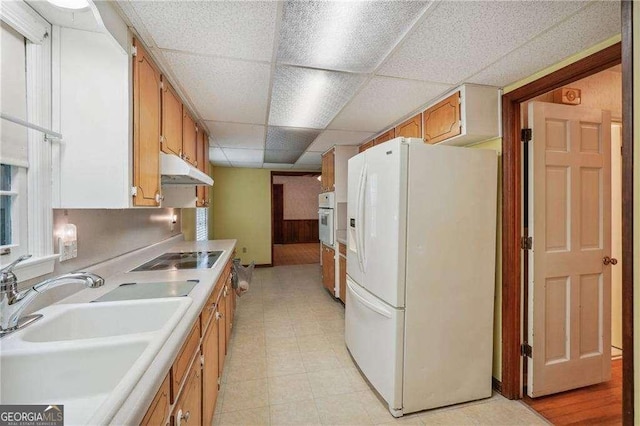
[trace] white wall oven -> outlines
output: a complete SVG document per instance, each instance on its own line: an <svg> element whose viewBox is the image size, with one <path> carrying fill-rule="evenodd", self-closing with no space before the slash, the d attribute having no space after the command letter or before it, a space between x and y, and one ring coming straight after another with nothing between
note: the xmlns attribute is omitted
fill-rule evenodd
<svg viewBox="0 0 640 426"><path fill-rule="evenodd" d="M334 193L323 193L319 195L319 208L318 212L319 216L319 238L322 243L329 246L333 246L334 242L334 212L335 202Z"/></svg>

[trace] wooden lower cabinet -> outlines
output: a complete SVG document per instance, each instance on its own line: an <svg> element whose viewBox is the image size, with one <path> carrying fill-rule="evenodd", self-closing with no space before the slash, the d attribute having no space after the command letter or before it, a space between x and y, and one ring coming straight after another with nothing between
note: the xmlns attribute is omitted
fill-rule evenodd
<svg viewBox="0 0 640 426"><path fill-rule="evenodd" d="M193 425L202 425L202 370L200 361L197 358L192 364L188 378L182 391L179 399L173 411L173 426L178 424L190 426Z"/></svg>
<svg viewBox="0 0 640 426"><path fill-rule="evenodd" d="M226 266L181 349L167 375L151 403L141 423L143 425L168 425L170 420L172 425L211 425L217 400L222 372L235 309L235 296L231 288L231 259Z"/></svg>
<svg viewBox="0 0 640 426"><path fill-rule="evenodd" d="M346 304L346 272L347 274L346 267L346 245L339 243L339 297L342 302Z"/></svg>
<svg viewBox="0 0 640 426"><path fill-rule="evenodd" d="M202 355L204 360L203 369L202 385L203 405L203 425L211 425L213 421L213 417L218 395L219 387L219 372L218 333L219 333L217 316L214 317L207 330L203 339L202 346Z"/></svg>
<svg viewBox="0 0 640 426"><path fill-rule="evenodd" d="M153 426L169 424L170 402L170 377L168 373L161 386L153 400L146 414L141 423L141 425L147 426L145 425Z"/></svg>
<svg viewBox="0 0 640 426"><path fill-rule="evenodd" d="M335 253L334 249L322 244L322 279L324 287L333 295L335 290Z"/></svg>

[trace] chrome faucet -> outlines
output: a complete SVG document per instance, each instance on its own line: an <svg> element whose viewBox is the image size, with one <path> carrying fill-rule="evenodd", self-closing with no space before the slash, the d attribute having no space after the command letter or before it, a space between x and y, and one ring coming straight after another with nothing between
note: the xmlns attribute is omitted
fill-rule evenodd
<svg viewBox="0 0 640 426"><path fill-rule="evenodd" d="M17 289L17 279L12 270L17 264L31 257L31 255L24 255L9 265L0 270L0 337L17 330L42 317L41 315L31 315L27 317L22 317L22 314L25 310L37 296L46 291L66 284L70 281L75 281L79 280L83 281L87 287L96 288L104 285L104 279L98 275L88 272L74 272L61 275L41 282L28 289L19 292Z"/></svg>

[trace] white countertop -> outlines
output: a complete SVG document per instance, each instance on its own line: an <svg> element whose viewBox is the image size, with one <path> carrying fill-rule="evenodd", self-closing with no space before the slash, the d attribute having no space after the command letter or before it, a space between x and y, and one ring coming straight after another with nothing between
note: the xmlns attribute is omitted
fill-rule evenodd
<svg viewBox="0 0 640 426"><path fill-rule="evenodd" d="M336 233L336 240L340 243L347 245L346 230L337 230Z"/></svg>
<svg viewBox="0 0 640 426"><path fill-rule="evenodd" d="M114 414L109 423L114 424L139 424L146 412L159 387L162 383L193 326L198 319L199 315L232 253L237 240L213 240L211 241L191 242L183 241L171 246L166 252L205 250L223 250L222 254L212 269L189 269L169 271L125 272L106 277L104 286L96 289L83 289L58 303L78 303L89 302L107 293L125 282L139 282L178 281L196 279L200 281L189 294L193 301L160 349L151 363L141 377L120 408ZM147 254L136 259L137 266L157 256Z"/></svg>

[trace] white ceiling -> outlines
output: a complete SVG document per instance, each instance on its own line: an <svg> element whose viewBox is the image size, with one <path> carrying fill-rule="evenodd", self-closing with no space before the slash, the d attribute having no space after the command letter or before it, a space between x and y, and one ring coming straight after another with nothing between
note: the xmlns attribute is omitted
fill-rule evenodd
<svg viewBox="0 0 640 426"><path fill-rule="evenodd" d="M334 145L357 144L364 142L459 84L469 82L503 87L620 33L620 5L618 1L404 1L287 1L283 2L179 1L138 1L120 0L121 9L193 107L196 115L211 131L211 159L214 164L235 167L317 169L320 165L320 153Z"/></svg>

